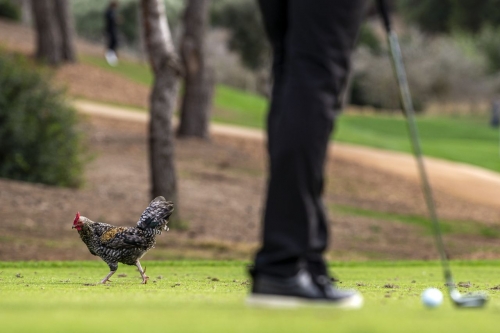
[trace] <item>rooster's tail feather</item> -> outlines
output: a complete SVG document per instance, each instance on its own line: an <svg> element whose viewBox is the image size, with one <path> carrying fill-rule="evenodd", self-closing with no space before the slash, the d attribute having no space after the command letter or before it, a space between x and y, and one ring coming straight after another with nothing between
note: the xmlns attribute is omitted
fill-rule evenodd
<svg viewBox="0 0 500 333"><path fill-rule="evenodd" d="M155 229L161 227L165 227L168 222L168 218L172 213L174 209L173 202L164 200L166 199L162 196L158 196L152 201L142 214L136 226L141 229Z"/></svg>

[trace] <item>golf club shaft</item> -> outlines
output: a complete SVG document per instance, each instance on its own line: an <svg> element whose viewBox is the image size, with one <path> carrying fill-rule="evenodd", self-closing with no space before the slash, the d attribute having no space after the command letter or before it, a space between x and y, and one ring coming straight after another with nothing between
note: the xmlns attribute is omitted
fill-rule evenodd
<svg viewBox="0 0 500 333"><path fill-rule="evenodd" d="M431 186L428 177L424 161L422 156L422 152L417 125L416 124L414 109L402 57L401 51L397 35L391 28L391 23L385 0L378 0L379 8L387 34L388 42L390 49L392 63L397 78L401 101L407 122L412 147L416 160L424 195L430 218L432 222L436 243L440 256L446 282L450 291L454 289L454 284L447 256L442 238L441 228L439 222L436 210Z"/></svg>

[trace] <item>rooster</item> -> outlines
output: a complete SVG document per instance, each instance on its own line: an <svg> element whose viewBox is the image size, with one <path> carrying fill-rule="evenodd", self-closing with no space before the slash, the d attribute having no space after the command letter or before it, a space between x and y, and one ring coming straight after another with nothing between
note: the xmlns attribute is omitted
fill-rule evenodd
<svg viewBox="0 0 500 333"><path fill-rule="evenodd" d="M147 251L154 247L156 240L156 236L160 234L163 230L168 231L167 222L174 209L172 202L166 201L164 197L160 196L152 201L142 214L138 222L136 227L116 227L107 223L94 222L78 213L74 219L72 228L77 230L82 240L87 246L91 254L98 256L107 263L110 269L109 273L100 283L105 284L117 270L119 262L129 265L136 265L142 277L142 283L146 285L148 278L139 261Z"/></svg>

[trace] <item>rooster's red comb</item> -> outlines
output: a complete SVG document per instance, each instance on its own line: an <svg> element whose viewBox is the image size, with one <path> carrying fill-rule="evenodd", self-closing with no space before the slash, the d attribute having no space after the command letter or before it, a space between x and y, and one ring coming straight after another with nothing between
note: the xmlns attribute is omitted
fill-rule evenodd
<svg viewBox="0 0 500 333"><path fill-rule="evenodd" d="M78 212L77 211L76 216L74 220L73 225L76 225L78 221L80 218L80 213Z"/></svg>

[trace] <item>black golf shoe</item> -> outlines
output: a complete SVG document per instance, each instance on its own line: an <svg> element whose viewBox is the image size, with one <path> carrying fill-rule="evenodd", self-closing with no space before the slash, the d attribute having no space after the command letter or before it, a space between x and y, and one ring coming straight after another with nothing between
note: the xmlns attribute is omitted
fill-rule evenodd
<svg viewBox="0 0 500 333"><path fill-rule="evenodd" d="M305 270L301 270L294 277L284 278L260 274L253 274L253 283L251 293L247 299L247 304L251 305L273 307L294 307L306 305L317 305L350 309L362 308L363 298L357 291L349 290L341 290L334 287L327 276L320 276L313 278L310 273Z"/></svg>

